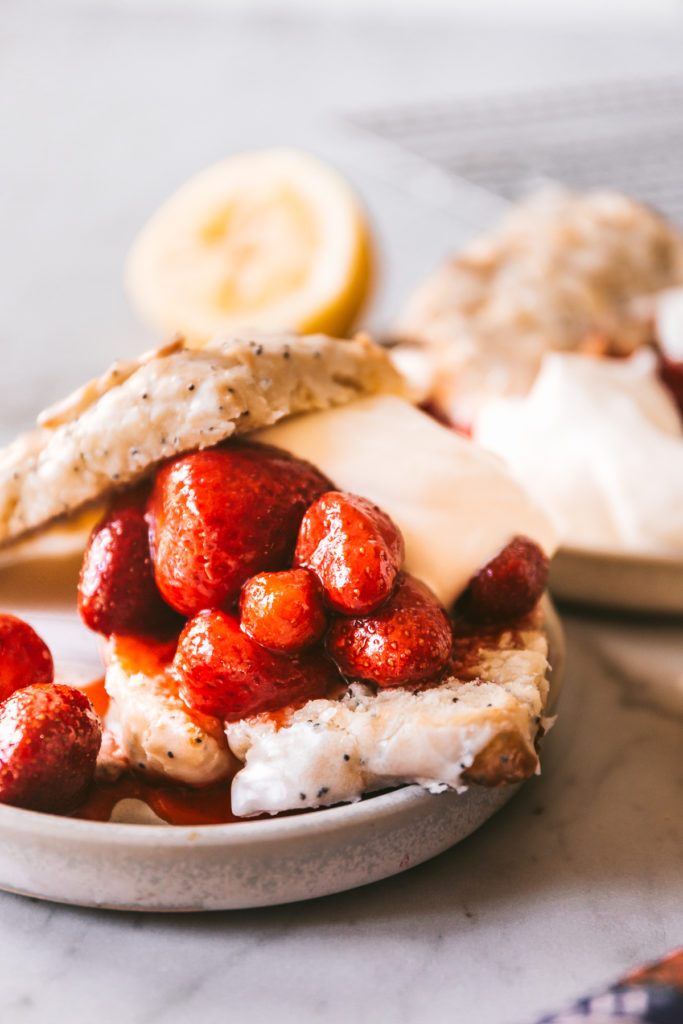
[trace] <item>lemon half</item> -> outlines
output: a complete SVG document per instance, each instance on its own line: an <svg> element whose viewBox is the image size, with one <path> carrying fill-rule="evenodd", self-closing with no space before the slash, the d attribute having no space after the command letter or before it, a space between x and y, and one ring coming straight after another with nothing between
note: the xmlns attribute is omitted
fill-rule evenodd
<svg viewBox="0 0 683 1024"><path fill-rule="evenodd" d="M163 204L141 231L128 254L125 279L131 300L143 319L160 332L179 332L197 345L217 333L248 327L270 330L295 330L343 335L353 324L367 296L371 277L371 238L363 210L352 189L338 172L304 152L286 149L269 149L240 154L223 160L193 177Z"/></svg>

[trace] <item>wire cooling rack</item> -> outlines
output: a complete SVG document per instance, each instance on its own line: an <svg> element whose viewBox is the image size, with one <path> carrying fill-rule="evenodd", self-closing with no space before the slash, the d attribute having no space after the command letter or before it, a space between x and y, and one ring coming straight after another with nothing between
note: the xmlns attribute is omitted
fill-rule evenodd
<svg viewBox="0 0 683 1024"><path fill-rule="evenodd" d="M447 175L488 195L514 201L543 184L562 183L575 188L607 187L619 189L653 206L672 219L683 224L683 76L593 84L371 111L350 116L351 122Z"/></svg>

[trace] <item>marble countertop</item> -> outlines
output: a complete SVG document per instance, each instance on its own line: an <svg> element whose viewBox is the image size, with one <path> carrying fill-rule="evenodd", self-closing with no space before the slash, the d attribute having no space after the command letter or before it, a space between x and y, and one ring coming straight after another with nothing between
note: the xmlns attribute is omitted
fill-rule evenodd
<svg viewBox="0 0 683 1024"><path fill-rule="evenodd" d="M0 1019L8 1024L52 1021L149 1022L288 1021L523 1024L683 942L683 638L680 623L565 611L569 655L558 723L546 742L542 775L467 841L420 867L362 890L274 909L180 916L87 911L0 893ZM354 180L370 208L381 242L384 273L371 318L385 324L412 282L474 226L467 217L417 202L394 159L348 125L345 112L420 99L679 70L682 26L586 28L360 18L231 14L228 5L192 11L189 5L8 1L0 8L0 340L4 355L0 387L0 440L29 425L37 411L116 357L134 354L152 340L133 318L121 289L121 264L135 230L164 194L207 162L237 148L284 143L302 145L333 160Z"/></svg>

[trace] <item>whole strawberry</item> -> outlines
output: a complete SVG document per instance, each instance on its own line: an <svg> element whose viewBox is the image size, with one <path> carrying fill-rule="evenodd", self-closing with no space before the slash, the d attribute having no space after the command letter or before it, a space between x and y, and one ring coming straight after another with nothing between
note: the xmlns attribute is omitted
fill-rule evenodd
<svg viewBox="0 0 683 1024"><path fill-rule="evenodd" d="M390 595L404 559L404 543L399 529L385 513L365 498L341 492L327 492L311 505L302 519L295 555L295 564L307 567L314 571L322 583L328 603L336 610L348 615L362 615L375 611Z"/></svg>
<svg viewBox="0 0 683 1024"><path fill-rule="evenodd" d="M30 625L21 619L10 614L0 614L0 702L6 699L17 690L35 683L52 683L54 673L52 656L46 644Z"/></svg>
<svg viewBox="0 0 683 1024"><path fill-rule="evenodd" d="M51 683L32 685L17 691L0 706L0 802L25 808L53 813L65 813L74 809L84 796L93 778L102 735L100 722L88 698L80 691L65 685Z"/></svg>
<svg viewBox="0 0 683 1024"><path fill-rule="evenodd" d="M469 621L478 624L499 624L513 622L532 610L545 590L548 573L548 560L544 553L534 541L522 536L516 536L490 561L474 576L456 604L456 611Z"/></svg>
<svg viewBox="0 0 683 1024"><path fill-rule="evenodd" d="M162 632L172 628L176 621L175 613L163 600L155 582L149 543L149 528L145 515L147 493L146 489L135 489L115 498L106 514L94 528L84 554L78 585L78 606L82 619L90 629L103 634L138 634Z"/></svg>
<svg viewBox="0 0 683 1024"><path fill-rule="evenodd" d="M340 680L336 670L322 652L316 651L293 657L275 653L258 644L242 631L236 617L219 610L205 610L195 616L181 633L173 664L179 683L180 694L187 704L197 711L231 721L264 711L273 711L290 704L322 696Z"/></svg>
<svg viewBox="0 0 683 1024"><path fill-rule="evenodd" d="M149 504L156 581L166 601L188 617L203 609L234 606L245 581L258 572L280 570L290 564L303 512L319 494L330 488L330 482L309 464L273 447L231 442L219 448L194 453L171 461L158 472Z"/></svg>
<svg viewBox="0 0 683 1024"><path fill-rule="evenodd" d="M271 650L289 653L297 653L311 646L320 640L327 626L327 614L325 610L320 583L314 574L305 569L292 569L274 573L261 573L251 578L243 587L240 599L240 620L242 630L255 641Z"/></svg>
<svg viewBox="0 0 683 1024"><path fill-rule="evenodd" d="M340 669L348 678L373 682L380 686L415 685L437 679L447 664L452 642L451 630L447 615L435 596L426 585L406 573L400 573L394 595L374 615L352 618L339 617L332 624L327 637L327 649Z"/></svg>

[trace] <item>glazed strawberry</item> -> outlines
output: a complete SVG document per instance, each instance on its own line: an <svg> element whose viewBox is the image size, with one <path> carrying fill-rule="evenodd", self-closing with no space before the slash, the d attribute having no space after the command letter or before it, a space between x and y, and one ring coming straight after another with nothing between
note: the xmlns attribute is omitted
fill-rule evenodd
<svg viewBox="0 0 683 1024"><path fill-rule="evenodd" d="M290 563L303 513L313 500L331 485L313 466L273 447L232 442L224 446L177 458L159 470L149 504L156 579L165 600L188 617L205 608L230 608L237 600L243 583L256 573L286 568Z"/></svg>
<svg viewBox="0 0 683 1024"><path fill-rule="evenodd" d="M361 615L373 612L390 596L404 557L403 539L399 529L385 513L365 498L339 492L330 492L321 496L308 510L302 520L295 555L295 564L312 569L320 579L330 606L344 614Z"/></svg>
<svg viewBox="0 0 683 1024"><path fill-rule="evenodd" d="M116 498L105 515L93 530L83 558L78 587L78 606L82 619L90 629L103 634L152 633L166 631L179 621L170 607L163 601L155 582L148 537L149 529L145 516L146 490L136 489Z"/></svg>
<svg viewBox="0 0 683 1024"><path fill-rule="evenodd" d="M52 656L47 646L30 625L21 619L9 614L0 614L0 702L6 699L17 690L35 683L52 683L54 672Z"/></svg>
<svg viewBox="0 0 683 1024"><path fill-rule="evenodd" d="M444 609L426 585L406 573L400 573L394 594L374 615L354 618L339 617L332 624L327 637L327 649L346 677L373 682L380 686L413 685L437 679L447 663L451 647L451 629Z"/></svg>
<svg viewBox="0 0 683 1024"><path fill-rule="evenodd" d="M295 657L275 653L258 644L242 631L237 618L220 610L208 610L198 613L187 625L181 634L173 664L180 683L180 694L187 704L195 710L231 721L264 711L276 710L290 704L322 696L340 680L336 670L322 652L314 651Z"/></svg>
<svg viewBox="0 0 683 1024"><path fill-rule="evenodd" d="M293 569L274 573L262 573L251 578L243 587L240 599L240 611L241 627L251 638L269 649L289 653L297 653L314 644L321 639L327 625L327 617L323 601L322 589L317 577L306 569Z"/></svg>
<svg viewBox="0 0 683 1024"><path fill-rule="evenodd" d="M548 559L536 543L526 537L516 536L488 563L472 579L456 604L456 610L472 623L493 624L513 621L531 611L541 596L545 588L548 574Z"/></svg>
<svg viewBox="0 0 683 1024"><path fill-rule="evenodd" d="M93 778L102 735L99 719L85 694L66 685L50 683L32 685L17 691L0 706L0 802L35 810L57 813L69 812L80 802Z"/></svg>

